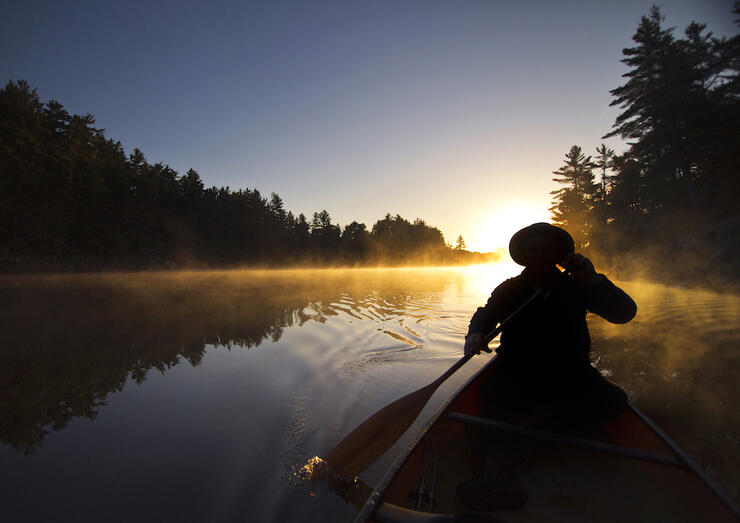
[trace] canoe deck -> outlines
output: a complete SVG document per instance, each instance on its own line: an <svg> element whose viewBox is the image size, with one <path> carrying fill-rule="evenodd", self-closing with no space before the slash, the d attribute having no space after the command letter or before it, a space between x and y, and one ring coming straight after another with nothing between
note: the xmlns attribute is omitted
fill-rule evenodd
<svg viewBox="0 0 740 523"><path fill-rule="evenodd" d="M491 445L500 445L507 441L514 445L504 445L493 452L498 456L503 457L528 495L528 500L521 509L495 509L482 514L508 522L607 522L611 521L738 522L737 516L690 467L659 464L514 434L503 437L493 429L480 427L448 418L450 412L480 415L480 383L492 369L488 369L476 380L472 380L439 415L388 482L377 505L389 504L435 514L457 514L470 511L459 500L456 491L458 484L473 477L475 464L473 448L490 437ZM670 444L652 429L636 410L630 409L608 425L593 440L670 459L677 459ZM418 495L421 486L425 495Z"/></svg>

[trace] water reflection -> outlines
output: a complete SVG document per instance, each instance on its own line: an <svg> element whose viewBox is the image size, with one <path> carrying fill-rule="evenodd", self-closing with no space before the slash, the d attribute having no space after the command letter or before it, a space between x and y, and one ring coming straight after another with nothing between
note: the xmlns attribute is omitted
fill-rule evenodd
<svg viewBox="0 0 740 523"><path fill-rule="evenodd" d="M324 323L328 317L345 314L349 321L368 319L380 325L379 333L405 348L420 348L424 342L412 328L403 325L428 319L419 313L418 297L438 294L446 282L430 271L417 271L411 279L402 271L366 270L359 279L357 271L244 271L7 277L0 280L0 365L0 441L28 454L40 446L49 432L64 428L75 417L95 418L109 393L121 390L129 378L140 384L151 370L165 371L184 360L196 367L202 361L207 345L228 348L251 349L267 341L278 341L286 328L312 322ZM374 350L345 365L341 372L355 374L359 368L391 357L382 344L375 343ZM428 317L428 303L423 307Z"/></svg>
<svg viewBox="0 0 740 523"><path fill-rule="evenodd" d="M503 264L465 269L391 270L251 271L0 277L0 467L4 488L0 497L5 521L48 521L65 512L71 521L132 520L304 521L308 512L323 521L346 521L354 512L335 496L310 496L292 486L289 473L315 455L323 455L360 422L390 402L432 381L459 358L469 317L501 280L517 274L518 268ZM740 297L622 281L639 306L637 318L625 326L612 326L593 317L590 321L596 363L734 495L738 495L740 453L739 412L733 408L740 381L737 352ZM438 402L464 380L467 366L439 393ZM382 463L362 480L372 483L383 476ZM481 356L467 365L481 365L486 359Z"/></svg>

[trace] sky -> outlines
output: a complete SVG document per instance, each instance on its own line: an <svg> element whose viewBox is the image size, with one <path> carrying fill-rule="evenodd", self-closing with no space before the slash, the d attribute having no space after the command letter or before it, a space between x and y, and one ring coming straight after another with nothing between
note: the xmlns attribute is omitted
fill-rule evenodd
<svg viewBox="0 0 740 523"><path fill-rule="evenodd" d="M258 189L264 196L279 193L287 209L308 216L325 208L340 226L356 220L369 227L388 212L412 220L418 217L439 228L451 244L462 234L469 250L487 251L506 246L512 233L534 221L548 221L554 170L561 166L567 150L576 143L590 155L602 141L619 152L626 148L618 138L602 140L619 112L608 91L622 85L621 49L629 47L641 16L649 12L651 1L383 1L208 1L1 1L0 6L0 81L26 79L44 101L55 98L74 114L92 113L109 138L120 140L127 153L138 147L150 163L163 162L183 174L189 167L198 171L206 186ZM676 26L677 37L691 21L705 22L715 35L736 35L730 0L663 0L664 26Z"/></svg>

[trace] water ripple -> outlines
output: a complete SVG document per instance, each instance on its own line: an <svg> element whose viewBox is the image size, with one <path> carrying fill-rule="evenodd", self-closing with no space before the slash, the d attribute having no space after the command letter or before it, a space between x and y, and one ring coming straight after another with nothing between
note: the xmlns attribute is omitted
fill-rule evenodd
<svg viewBox="0 0 740 523"><path fill-rule="evenodd" d="M289 478L295 473L295 464L303 462L310 451L306 436L308 424L311 418L312 402L311 398L306 396L295 396L286 407L286 413L284 417L287 421L280 431L280 439L283 450L280 457L280 469L284 477Z"/></svg>

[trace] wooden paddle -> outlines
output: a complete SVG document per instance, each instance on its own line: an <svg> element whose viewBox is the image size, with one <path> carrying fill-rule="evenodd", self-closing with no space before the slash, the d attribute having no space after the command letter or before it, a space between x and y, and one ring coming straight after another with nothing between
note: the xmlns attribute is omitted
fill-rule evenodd
<svg viewBox="0 0 740 523"><path fill-rule="evenodd" d="M469 360L473 356L464 356L433 382L393 402L377 412L358 426L329 452L325 460L334 474L346 477L353 477L357 476L389 449L413 423L438 387ZM485 336L484 340L487 345L524 309L561 281L565 271L550 286L537 292L495 328Z"/></svg>

